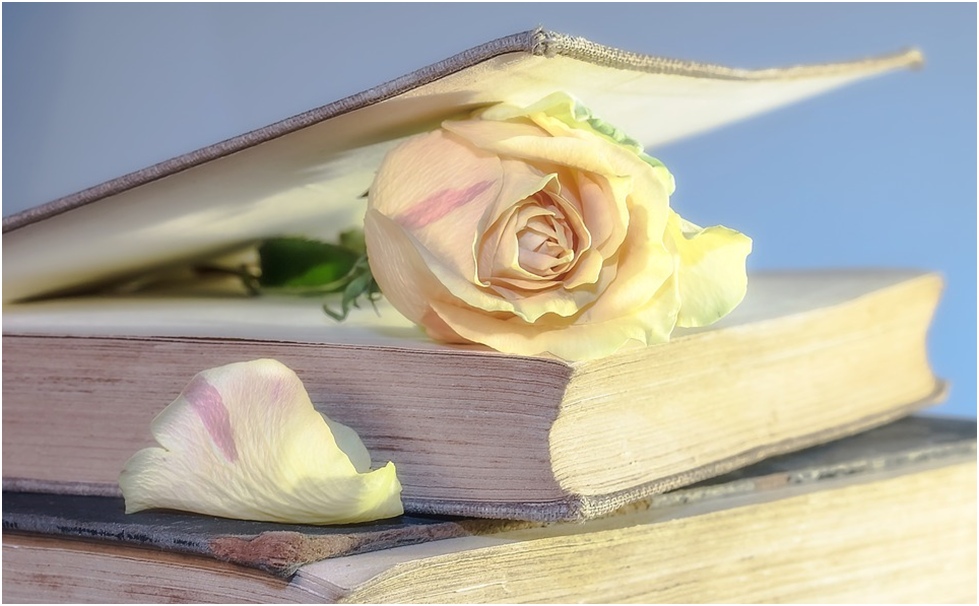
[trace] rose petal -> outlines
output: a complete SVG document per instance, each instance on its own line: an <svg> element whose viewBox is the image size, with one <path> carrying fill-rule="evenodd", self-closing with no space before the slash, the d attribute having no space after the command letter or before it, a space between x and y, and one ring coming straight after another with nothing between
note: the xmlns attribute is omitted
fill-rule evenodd
<svg viewBox="0 0 979 606"><path fill-rule="evenodd" d="M434 298L451 297L444 285L440 283L430 269L416 246L402 227L375 209L369 209L365 216L365 237L369 258L375 260L371 265L372 274L388 300L405 318L428 329L429 325L422 320L430 314L429 301ZM448 334L440 333L432 338L452 341ZM377 259L384 259L380 264Z"/></svg>
<svg viewBox="0 0 979 606"><path fill-rule="evenodd" d="M478 226L479 233L485 233L519 203L545 189L555 181L557 176L555 173L547 173L523 162L510 160L503 158L501 162L503 180L501 188L496 199L488 210Z"/></svg>
<svg viewBox="0 0 979 606"><path fill-rule="evenodd" d="M675 323L677 304L676 283L670 278L644 308L631 315L603 323L546 326L541 324L530 325L515 318L505 320L470 309L433 301L433 310L456 332L470 341L487 345L500 351L523 355L538 355L547 353L572 361L581 361L601 358L612 354L631 341L644 344L661 343L667 341Z"/></svg>
<svg viewBox="0 0 979 606"><path fill-rule="evenodd" d="M604 256L613 255L626 237L629 218L627 199L632 190L632 179L621 177L596 175L579 172L575 173L584 220L592 236L594 248Z"/></svg>
<svg viewBox="0 0 979 606"><path fill-rule="evenodd" d="M477 244L478 252L478 276L482 285L489 286L494 283L494 278L499 279L504 273L500 268L515 268L521 275L531 281L534 277L523 275L527 273L519 269L519 245L516 235L520 206L514 205L505 211L482 237Z"/></svg>
<svg viewBox="0 0 979 606"><path fill-rule="evenodd" d="M445 128L468 140L475 146L492 153L534 162L562 165L576 170L588 172L607 177L632 177L631 196L639 200L650 209L651 219L647 222L651 239L660 239L665 229L669 205L669 189L673 183L666 180L667 173L656 170L632 151L586 131L570 129L568 136L558 137L523 135L509 136L511 123L494 123L477 120L443 123Z"/></svg>
<svg viewBox="0 0 979 606"><path fill-rule="evenodd" d="M592 111L578 100L564 92L556 92L527 107L519 107L506 104L499 104L479 112L479 117L484 120L502 121L525 117L530 119L554 136L565 136L569 130L584 130L607 139L636 153L640 153L644 150L641 144L616 127L593 115Z"/></svg>
<svg viewBox="0 0 979 606"><path fill-rule="evenodd" d="M679 258L678 267L678 280L681 305L677 322L680 327L698 327L712 324L735 308L744 298L747 286L746 257L751 252L752 242L750 238L738 232L722 226L715 226L704 229L683 219L672 210L667 235L668 244L672 246Z"/></svg>
<svg viewBox="0 0 979 606"><path fill-rule="evenodd" d="M478 281L473 248L478 226L497 198L503 185L503 173L500 159L468 145L443 131L436 131L409 140L388 154L379 170L377 179L370 189L368 205L394 220L407 230L433 254L461 275L474 282Z"/></svg>
<svg viewBox="0 0 979 606"><path fill-rule="evenodd" d="M578 258L575 266L563 279L563 287L569 290L573 290L583 287L587 288L596 285L599 281L604 261L602 256L595 249L585 250ZM596 295L599 291L595 288Z"/></svg>
<svg viewBox="0 0 979 606"><path fill-rule="evenodd" d="M646 307L649 302L673 274L675 266L673 255L659 240L647 238L649 214L647 208L638 206L631 209L632 216L626 240L615 259L615 274L600 297L579 317L579 321L587 323L596 322L601 323L634 313L638 310Z"/></svg>
<svg viewBox="0 0 979 606"><path fill-rule="evenodd" d="M199 373L184 390L152 423L152 434L160 445L137 452L127 463L119 479L129 513L151 508L168 508L237 519L314 524L354 523L401 515L400 487L393 463L369 472L370 457L354 431L322 416L313 407L300 379L289 369L275 360L259 360L220 367Z"/></svg>
<svg viewBox="0 0 979 606"><path fill-rule="evenodd" d="M547 313L567 316L577 312L580 307L579 300L591 300L592 295L586 292L574 293L563 291L511 301L496 294L486 292L427 250L420 242L390 219L372 209L365 218L365 233L370 258L385 258L385 263L372 264L374 275L382 291L397 309L410 320L418 323L428 310L426 302L436 297L461 300L467 305L488 313L500 312L513 314L530 322Z"/></svg>
<svg viewBox="0 0 979 606"><path fill-rule="evenodd" d="M615 170L609 156L619 153L626 155L630 153L613 144L595 137L590 142L574 137L551 137L542 129L521 124L502 122L488 122L479 120L453 121L444 122L442 127L470 142L474 146L487 152L512 158L544 162L605 175L630 174ZM631 154L634 160L639 161L635 154ZM624 159L618 158L620 164Z"/></svg>

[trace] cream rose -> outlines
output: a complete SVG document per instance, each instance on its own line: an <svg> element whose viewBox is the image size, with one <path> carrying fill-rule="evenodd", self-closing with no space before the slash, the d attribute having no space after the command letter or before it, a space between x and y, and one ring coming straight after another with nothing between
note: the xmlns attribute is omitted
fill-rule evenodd
<svg viewBox="0 0 979 606"><path fill-rule="evenodd" d="M742 300L746 289L745 259L751 248L751 239L725 227L700 228L684 220L668 207L674 179L662 164L642 153L641 145L597 118L568 95L559 92L525 109L502 104L477 112L470 119L444 122L441 129L409 139L387 155L370 190L365 232L370 266L383 293L399 311L440 341L481 343L503 352L531 355L548 353L574 361L607 356L631 341L648 344L668 341L674 326L705 326L724 316Z"/></svg>

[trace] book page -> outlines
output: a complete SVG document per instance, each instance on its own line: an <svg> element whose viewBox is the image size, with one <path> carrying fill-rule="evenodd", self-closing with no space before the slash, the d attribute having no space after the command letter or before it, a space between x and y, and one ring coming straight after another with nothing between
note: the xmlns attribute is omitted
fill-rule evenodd
<svg viewBox="0 0 979 606"><path fill-rule="evenodd" d="M346 321L338 324L322 311L324 299L319 297L263 296L192 297L180 296L144 296L140 297L83 297L3 305L3 334L93 336L223 338L439 349L488 350L480 346L452 346L435 343L384 300L379 301L376 312L368 303L353 311ZM714 326L700 329L676 329L673 337L739 326L841 304L883 289L917 279L938 279L933 276L905 270L839 270L827 271L758 273L749 276L748 294L740 306ZM339 308L339 299L335 297L325 301Z"/></svg>

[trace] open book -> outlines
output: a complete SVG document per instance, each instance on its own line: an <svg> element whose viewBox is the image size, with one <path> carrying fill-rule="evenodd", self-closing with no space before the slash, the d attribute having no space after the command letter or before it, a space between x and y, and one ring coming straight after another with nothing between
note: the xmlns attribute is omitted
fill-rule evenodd
<svg viewBox="0 0 979 606"><path fill-rule="evenodd" d="M743 307L714 328L681 333L670 344L622 352L605 360L573 364L554 359L507 356L477 348L434 345L387 308L378 321L367 310L342 326L331 323L315 300L266 297L67 297L83 289L232 249L272 235L329 236L362 220L364 194L383 154L405 136L430 129L446 118L494 102L530 103L554 91L570 92L650 146L691 135L885 71L916 65L921 58L914 52L843 64L750 71L637 55L544 30L535 30L494 41L344 100L4 219L5 488L111 494L123 460L148 442L149 423L196 371L228 362L274 356L298 371L321 410L358 431L377 460L397 463L409 511L547 520L591 517L617 508L621 503L718 474L764 457L878 425L934 400L943 391L927 365L923 340L941 287L938 277L924 274L865 271L755 276Z"/></svg>

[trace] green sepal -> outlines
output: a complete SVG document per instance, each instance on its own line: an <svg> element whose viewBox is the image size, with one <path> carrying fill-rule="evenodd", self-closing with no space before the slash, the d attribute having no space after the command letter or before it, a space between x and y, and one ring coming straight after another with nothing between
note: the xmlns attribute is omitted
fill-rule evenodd
<svg viewBox="0 0 979 606"><path fill-rule="evenodd" d="M324 312L338 322L346 319L352 308L360 308L359 301L361 297L366 297L377 312L375 303L381 296L380 290L372 274L366 255L359 259L348 276L349 279L343 289L340 312L337 312L330 308L328 304L323 305Z"/></svg>

